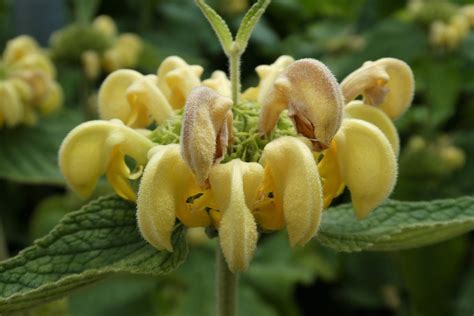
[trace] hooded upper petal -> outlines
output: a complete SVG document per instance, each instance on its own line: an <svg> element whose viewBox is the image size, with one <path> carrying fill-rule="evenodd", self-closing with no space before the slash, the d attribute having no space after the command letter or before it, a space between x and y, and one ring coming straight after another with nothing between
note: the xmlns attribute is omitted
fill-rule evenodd
<svg viewBox="0 0 474 316"><path fill-rule="evenodd" d="M180 141L182 148L182 154L184 159L195 174L199 183L204 184L208 177L212 165L221 161L226 153L231 134L229 121L232 122L232 115L231 108L233 103L231 99L222 96L218 94L211 89L206 87L196 87L189 96L186 103L186 109L184 114Z"/></svg>
<svg viewBox="0 0 474 316"><path fill-rule="evenodd" d="M288 115L292 120L298 133L306 137L312 141L315 150L320 150L328 147L342 120L342 109L344 104L341 90L334 76L324 64L314 59L301 59L291 64L276 80L270 92L263 102L259 122L259 130L264 134L269 133L277 123L280 113L287 107Z"/></svg>
<svg viewBox="0 0 474 316"><path fill-rule="evenodd" d="M414 93L414 78L410 67L403 61L393 58L383 58L374 62L368 61L360 68L352 73L344 79L341 85L346 101L351 101L360 95L364 95L364 103L379 106L390 118L395 119L404 113L411 104Z"/></svg>
<svg viewBox="0 0 474 316"><path fill-rule="evenodd" d="M364 218L371 211L383 202L393 190L396 181L397 173L397 167L396 158L392 148L389 142L383 133L375 126L362 120L349 118L344 120L340 130L335 137L335 141L337 145L337 156L342 176L351 193L352 203L358 218Z"/></svg>
<svg viewBox="0 0 474 316"><path fill-rule="evenodd" d="M257 163L245 163L238 159L235 159L227 163L214 166L211 171L209 178L212 192L215 198L218 207L222 214L219 227L219 238L222 250L230 270L234 272L246 270L256 248L258 236L256 223L251 211L256 198L257 190L263 178L263 167Z"/></svg>

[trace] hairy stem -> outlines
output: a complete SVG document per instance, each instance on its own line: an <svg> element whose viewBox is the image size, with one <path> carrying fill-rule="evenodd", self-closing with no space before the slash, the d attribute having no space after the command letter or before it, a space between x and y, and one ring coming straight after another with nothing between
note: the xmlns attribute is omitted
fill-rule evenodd
<svg viewBox="0 0 474 316"><path fill-rule="evenodd" d="M239 51L234 51L229 55L230 71L230 78L231 84L232 100L235 106L239 103L239 98L241 85L240 80L240 59L241 55Z"/></svg>
<svg viewBox="0 0 474 316"><path fill-rule="evenodd" d="M237 274L232 273L229 269L224 257L221 249L219 245L217 245L216 256L216 299L217 303L216 310L218 316L232 316L237 315L237 295L238 281Z"/></svg>

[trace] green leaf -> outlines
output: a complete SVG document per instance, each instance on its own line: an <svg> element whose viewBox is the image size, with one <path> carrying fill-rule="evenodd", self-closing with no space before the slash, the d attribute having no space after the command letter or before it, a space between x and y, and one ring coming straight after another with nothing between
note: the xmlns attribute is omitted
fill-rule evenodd
<svg viewBox="0 0 474 316"><path fill-rule="evenodd" d="M215 32L218 38L225 53L229 56L233 41L233 37L226 23L220 15L212 8L206 4L204 0L196 0L195 2L209 22L211 26Z"/></svg>
<svg viewBox="0 0 474 316"><path fill-rule="evenodd" d="M323 244L339 251L384 250L393 250L413 248L435 243L463 234L474 229L474 197L469 196L453 199L437 200L426 202L406 202L389 200L371 213L366 219L358 221L355 217L351 205L343 205L329 209L323 214L322 223L316 239Z"/></svg>
<svg viewBox="0 0 474 316"><path fill-rule="evenodd" d="M66 135L70 130L81 122L81 117L77 111L67 111L65 110L51 117L40 119L39 124L34 127L21 126L11 129L0 129L0 136L0 177L19 182L28 183L64 184L64 179L59 170L57 157L59 148L62 141Z"/></svg>
<svg viewBox="0 0 474 316"><path fill-rule="evenodd" d="M241 53L245 51L250 37L254 28L268 6L271 2L271 0L258 0L248 11L242 20L242 21L236 36L236 42Z"/></svg>
<svg viewBox="0 0 474 316"><path fill-rule="evenodd" d="M186 259L187 247L185 240L185 231L181 225L176 228L172 238L174 249L173 253L163 251L159 252L144 241L137 229L135 214L136 206L115 196L109 196L92 202L76 212L68 214L54 230L45 237L36 241L34 245L22 251L15 257L0 264L0 313L29 308L67 295L72 291L115 273L128 273L150 275L154 276L170 272L179 266Z"/></svg>

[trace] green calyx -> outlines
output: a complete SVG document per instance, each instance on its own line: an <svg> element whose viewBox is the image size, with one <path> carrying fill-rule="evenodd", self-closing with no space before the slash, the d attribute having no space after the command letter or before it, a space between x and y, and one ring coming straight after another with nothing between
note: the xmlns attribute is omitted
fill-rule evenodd
<svg viewBox="0 0 474 316"><path fill-rule="evenodd" d="M262 136L258 130L258 124L260 109L258 104L250 102L244 102L237 105L232 108L233 116L233 123L232 142L223 160L225 162L238 158L247 162L258 162L264 148L271 140L283 136L295 136L296 132L291 121L286 115L282 115L272 134L267 136ZM182 123L183 110L178 113L178 114L168 120L165 124L161 125L154 130L149 137L153 142L163 145L175 143L179 143Z"/></svg>

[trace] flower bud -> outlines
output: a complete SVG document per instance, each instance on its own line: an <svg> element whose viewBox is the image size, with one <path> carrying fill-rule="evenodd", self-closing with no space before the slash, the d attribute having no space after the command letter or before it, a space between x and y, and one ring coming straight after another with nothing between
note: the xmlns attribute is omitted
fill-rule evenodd
<svg viewBox="0 0 474 316"><path fill-rule="evenodd" d="M457 14L453 16L452 16L449 23L456 29L461 39L465 38L469 32L470 25L468 17L462 14Z"/></svg>
<svg viewBox="0 0 474 316"><path fill-rule="evenodd" d="M446 27L445 23L437 20L431 23L430 28L429 38L430 42L433 46L444 46L446 42L446 32L445 34Z"/></svg>
<svg viewBox="0 0 474 316"><path fill-rule="evenodd" d="M474 4L469 4L464 6L463 6L461 10L461 14L462 14L468 19L470 26L474 26Z"/></svg>
<svg viewBox="0 0 474 316"><path fill-rule="evenodd" d="M193 88L201 85L200 77L203 73L203 69L201 66L193 65L188 65L182 58L175 56L171 56L162 61L158 71L158 86L167 98L174 109L179 109L184 106L187 97Z"/></svg>
<svg viewBox="0 0 474 316"><path fill-rule="evenodd" d="M111 37L113 37L117 35L117 29L116 25L114 21L110 16L106 15L101 15L97 17L93 20L92 27L101 32L105 35Z"/></svg>
<svg viewBox="0 0 474 316"><path fill-rule="evenodd" d="M23 118L24 114L24 106L17 92L13 83L9 81L0 81L0 127L4 124L8 127L12 127L20 123Z"/></svg>
<svg viewBox="0 0 474 316"><path fill-rule="evenodd" d="M261 65L255 68L260 80L259 85L255 87L248 88L243 94L243 98L249 101L257 102L262 103L271 89L273 84L275 80L288 66L294 62L294 60L291 56L283 55L278 58L273 64L269 65Z"/></svg>
<svg viewBox="0 0 474 316"><path fill-rule="evenodd" d="M196 176L197 180L201 185L206 186L206 182L212 165L221 161L226 153L228 145L231 139L232 117L231 109L232 105L231 99L222 96L207 87L197 87L192 91L187 100L186 105L181 136L181 151L184 159Z"/></svg>
<svg viewBox="0 0 474 316"><path fill-rule="evenodd" d="M225 97L231 97L231 83L224 71L214 71L209 79L203 80L202 85L212 89L213 90L219 94Z"/></svg>
<svg viewBox="0 0 474 316"><path fill-rule="evenodd" d="M135 34L131 33L124 33L119 36L115 45L116 49L120 52L123 58L124 67L133 67L137 62L138 58L143 46L141 38Z"/></svg>
<svg viewBox="0 0 474 316"><path fill-rule="evenodd" d="M12 64L20 60L24 57L30 54L34 53L38 53L40 50L39 46L35 39L31 37L26 35L22 35L8 41L5 50L3 54L3 61L7 64Z"/></svg>
<svg viewBox="0 0 474 316"><path fill-rule="evenodd" d="M103 55L103 59L102 63L105 70L110 73L119 70L124 67L125 63L125 59L121 51L116 47L112 47L112 48L106 50Z"/></svg>
<svg viewBox="0 0 474 316"><path fill-rule="evenodd" d="M365 104L377 106L385 112L391 119L395 119L402 115L411 104L414 93L414 81L413 74L410 67L404 62L400 60L392 58L383 58L373 62L370 61L363 64L363 66L346 77L341 84L342 89L346 102L353 101L358 95L363 95Z"/></svg>
<svg viewBox="0 0 474 316"><path fill-rule="evenodd" d="M259 122L259 129L261 133L268 134L276 124L282 111L288 108L288 115L292 120L298 133L311 140L316 151L327 148L341 124L342 117L343 99L340 88L334 76L326 66L317 60L309 59L301 59L290 65L275 81L270 91L263 102Z"/></svg>
<svg viewBox="0 0 474 316"><path fill-rule="evenodd" d="M16 90L20 99L23 103L28 103L32 101L33 97L33 92L31 87L27 82L22 79L18 77L14 77L8 80L8 81L12 83Z"/></svg>
<svg viewBox="0 0 474 316"><path fill-rule="evenodd" d="M43 115L47 115L56 111L62 105L64 97L62 88L56 81L51 81L49 87L48 92L43 99L41 99L38 105L39 109Z"/></svg>
<svg viewBox="0 0 474 316"><path fill-rule="evenodd" d="M91 80L95 80L99 76L101 69L100 64L100 60L99 56L95 51L91 50L88 50L81 54L81 59L84 72L85 73L87 78Z"/></svg>
<svg viewBox="0 0 474 316"><path fill-rule="evenodd" d="M36 53L32 53L25 56L13 65L12 66L12 72L31 71L44 73L46 77L52 78L56 78L56 70L53 64L49 58L42 54Z"/></svg>

